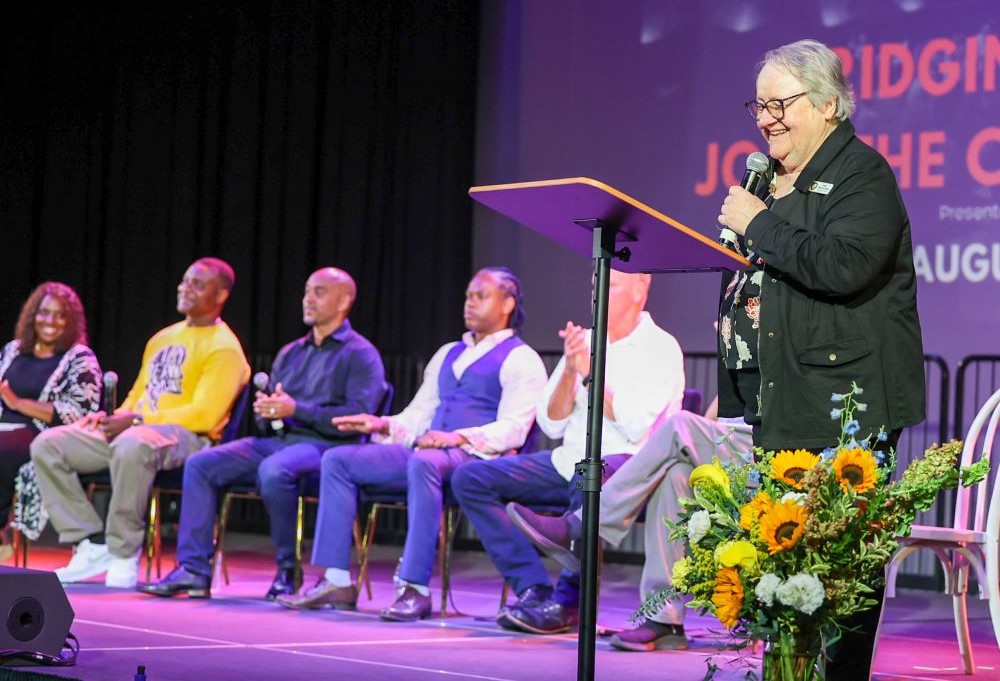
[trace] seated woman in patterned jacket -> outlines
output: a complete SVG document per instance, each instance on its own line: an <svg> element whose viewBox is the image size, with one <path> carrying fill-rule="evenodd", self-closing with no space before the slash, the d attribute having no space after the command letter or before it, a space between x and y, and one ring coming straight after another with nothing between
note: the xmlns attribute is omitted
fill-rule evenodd
<svg viewBox="0 0 1000 681"><path fill-rule="evenodd" d="M95 355L87 345L86 321L82 304L76 292L65 283L45 282L36 288L23 305L15 330L15 338L5 345L0 356L0 521L4 530L0 536L0 561L11 554L8 521L18 469L30 460L29 445L39 432L49 427L74 422L88 412L96 411L100 406L102 373ZM25 478L32 478L29 470ZM39 508L32 513L37 516Z"/></svg>

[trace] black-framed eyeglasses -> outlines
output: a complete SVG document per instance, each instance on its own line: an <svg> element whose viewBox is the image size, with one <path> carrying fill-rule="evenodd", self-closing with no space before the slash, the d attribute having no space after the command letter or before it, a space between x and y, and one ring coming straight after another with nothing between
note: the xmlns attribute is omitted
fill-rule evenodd
<svg viewBox="0 0 1000 681"><path fill-rule="evenodd" d="M758 100L752 100L745 102L744 106L750 115L754 120L758 119L761 113L766 109L771 116L776 120L780 121L784 117L786 107L795 100L808 93L805 91L782 99L772 99L765 102Z"/></svg>

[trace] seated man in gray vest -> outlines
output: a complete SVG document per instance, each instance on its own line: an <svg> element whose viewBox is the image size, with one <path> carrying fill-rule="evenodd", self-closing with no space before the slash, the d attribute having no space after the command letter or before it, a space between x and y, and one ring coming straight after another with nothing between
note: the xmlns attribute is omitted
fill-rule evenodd
<svg viewBox="0 0 1000 681"><path fill-rule="evenodd" d="M431 601L428 586L432 570L443 503L443 489L456 469L470 461L492 459L523 444L535 417L535 405L547 379L540 356L516 335L525 318L520 282L507 268L487 268L478 272L467 287L464 317L467 332L460 341L442 346L427 364L422 385L408 407L398 415L385 417L363 414L333 418L333 423L343 430L372 434L375 443L337 447L324 452L321 467L321 489L312 562L327 568L319 582L299 595L280 595L276 601L287 608L310 609L326 606L342 609L355 609L358 594L349 572L353 522L357 513L357 495L359 486L406 482L408 529L399 576L401 587L396 601L379 614L387 621L414 621L431 615Z"/></svg>

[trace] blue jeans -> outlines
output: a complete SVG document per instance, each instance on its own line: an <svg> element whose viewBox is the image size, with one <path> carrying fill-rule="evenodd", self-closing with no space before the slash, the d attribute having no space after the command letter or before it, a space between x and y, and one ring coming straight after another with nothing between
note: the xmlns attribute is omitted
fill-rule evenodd
<svg viewBox="0 0 1000 681"><path fill-rule="evenodd" d="M407 534L399 578L411 583L426 586L429 582L433 567L444 497L444 488L456 470L476 458L460 448L434 449L417 449L395 444L365 444L336 447L323 453L321 469L321 490L312 560L313 564L340 569L349 569L353 525L357 512L358 487L370 485L405 485L407 492Z"/></svg>
<svg viewBox="0 0 1000 681"><path fill-rule="evenodd" d="M299 477L319 471L322 452L330 447L330 441L291 435L280 437L266 438L248 437L197 452L189 457L185 464L178 544L178 562L192 573L210 576L218 492L229 485L257 485L269 515L271 538L277 550L276 560L279 568L296 568L295 544Z"/></svg>
<svg viewBox="0 0 1000 681"><path fill-rule="evenodd" d="M452 489L498 570L518 595L531 586L551 584L548 573L532 544L512 523L506 513L505 504L512 501L527 505L560 506L568 511L582 506L583 492L576 485L579 475L568 481L557 472L551 461L551 450L536 453L511 455L488 461L472 462L455 473L452 483ZM627 460L627 456L613 455L606 458L608 474Z"/></svg>

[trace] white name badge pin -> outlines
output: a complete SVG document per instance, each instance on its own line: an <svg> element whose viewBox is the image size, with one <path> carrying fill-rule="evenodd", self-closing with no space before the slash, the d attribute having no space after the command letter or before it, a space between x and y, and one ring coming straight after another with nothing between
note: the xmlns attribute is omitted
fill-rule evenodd
<svg viewBox="0 0 1000 681"><path fill-rule="evenodd" d="M821 194L825 195L829 194L832 189L834 185L826 182L814 181L809 188L809 192Z"/></svg>

